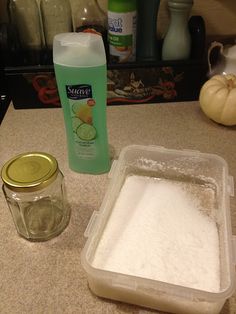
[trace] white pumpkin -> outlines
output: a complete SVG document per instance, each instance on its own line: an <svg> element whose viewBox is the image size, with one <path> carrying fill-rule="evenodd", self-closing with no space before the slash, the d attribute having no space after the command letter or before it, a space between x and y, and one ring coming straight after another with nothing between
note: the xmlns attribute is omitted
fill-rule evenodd
<svg viewBox="0 0 236 314"><path fill-rule="evenodd" d="M218 123L228 126L236 125L236 76L232 74L228 74L226 75L215 75L204 84L201 89L199 98L200 106L204 113L211 119Z"/></svg>

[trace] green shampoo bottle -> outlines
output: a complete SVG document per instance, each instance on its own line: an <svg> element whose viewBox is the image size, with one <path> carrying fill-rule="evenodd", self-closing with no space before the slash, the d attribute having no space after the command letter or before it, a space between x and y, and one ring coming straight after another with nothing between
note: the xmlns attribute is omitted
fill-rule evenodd
<svg viewBox="0 0 236 314"><path fill-rule="evenodd" d="M102 38L100 35L89 33L64 33L55 35L53 45L53 56L54 66L57 84L62 107L63 108L67 139L69 165L72 170L77 172L84 173L96 174L108 172L110 168L110 163L106 122L106 105L107 83L106 56Z"/></svg>

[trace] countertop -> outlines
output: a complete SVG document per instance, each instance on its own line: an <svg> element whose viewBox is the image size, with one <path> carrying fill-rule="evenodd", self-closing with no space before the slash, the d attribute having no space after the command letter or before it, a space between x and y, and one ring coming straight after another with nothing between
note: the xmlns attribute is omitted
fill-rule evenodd
<svg viewBox="0 0 236 314"><path fill-rule="evenodd" d="M72 216L68 227L61 235L49 241L41 243L31 243L19 237L16 232L11 215L6 204L2 191L0 193L0 313L57 313L94 313L98 314L123 313L161 313L155 311L119 302L101 299L92 294L89 290L85 273L80 262L80 253L85 243L84 232L94 210L98 210L109 182L108 175L86 175L73 172L68 168L66 142L62 109L49 109L15 110L11 104L0 127L0 167L10 158L19 153L30 151L42 151L50 153L57 158L60 168L64 174L68 197L72 210ZM124 146L132 144L153 145L163 146L167 148L198 150L205 153L214 153L219 155L227 161L230 174L236 179L236 127L226 127L217 124L210 120L201 112L198 102L188 102L184 103L176 103L112 106L108 107L107 114L109 141L113 158L117 157ZM225 303L222 313L236 314L236 294ZM236 234L236 197L231 199L231 213L233 234Z"/></svg>

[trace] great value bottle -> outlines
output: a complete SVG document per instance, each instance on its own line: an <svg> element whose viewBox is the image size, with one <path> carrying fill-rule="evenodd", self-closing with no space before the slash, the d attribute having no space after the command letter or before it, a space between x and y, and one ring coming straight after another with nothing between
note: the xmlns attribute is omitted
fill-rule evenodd
<svg viewBox="0 0 236 314"><path fill-rule="evenodd" d="M130 62L135 61L136 57L136 39L137 15L136 0L108 0L108 38L109 44L110 62Z"/></svg>
<svg viewBox="0 0 236 314"><path fill-rule="evenodd" d="M68 149L69 165L71 169L77 172L96 174L109 171L110 165L107 130L106 123L106 104L107 82L106 59L104 46L101 35L89 33L65 33L54 36L53 55L55 73L61 102L63 109L66 129Z"/></svg>

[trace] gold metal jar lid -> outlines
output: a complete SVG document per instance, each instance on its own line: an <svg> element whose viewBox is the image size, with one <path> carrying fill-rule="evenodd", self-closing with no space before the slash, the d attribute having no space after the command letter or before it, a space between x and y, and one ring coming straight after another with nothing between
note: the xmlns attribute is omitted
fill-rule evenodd
<svg viewBox="0 0 236 314"><path fill-rule="evenodd" d="M9 189L20 192L31 192L40 190L46 187L55 180L59 171L58 166L57 160L51 155L46 153L36 152L28 152L16 156L8 161L3 167L1 172L1 176L4 183Z"/></svg>

